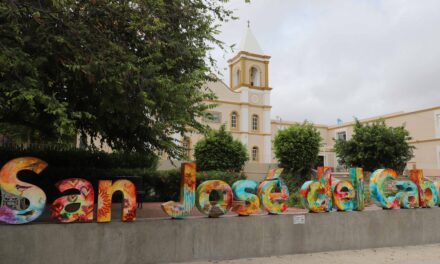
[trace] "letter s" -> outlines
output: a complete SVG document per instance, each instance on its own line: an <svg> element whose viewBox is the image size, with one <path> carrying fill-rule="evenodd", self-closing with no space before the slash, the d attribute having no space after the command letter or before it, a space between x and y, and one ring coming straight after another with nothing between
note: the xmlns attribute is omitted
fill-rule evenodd
<svg viewBox="0 0 440 264"><path fill-rule="evenodd" d="M19 197L28 199L30 204L26 209L20 210L16 210L9 207L3 203L0 209L0 220L9 224L22 224L30 222L38 218L43 213L46 201L46 196L43 190L36 186L29 183L24 182L17 179L17 173L22 170L30 170L38 174L45 168L47 167L47 163L37 158L31 157L23 157L21 158L13 159L5 164L0 171L0 188L5 192Z"/></svg>

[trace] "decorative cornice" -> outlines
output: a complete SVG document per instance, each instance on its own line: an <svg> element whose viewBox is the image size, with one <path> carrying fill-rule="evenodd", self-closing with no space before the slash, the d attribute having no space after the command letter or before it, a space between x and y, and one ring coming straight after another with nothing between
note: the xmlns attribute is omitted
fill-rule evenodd
<svg viewBox="0 0 440 264"><path fill-rule="evenodd" d="M267 60L271 58L271 56L256 54L244 51L240 51L232 58L227 61L229 63L230 63L237 59L242 55L246 55L248 56L255 57Z"/></svg>
<svg viewBox="0 0 440 264"><path fill-rule="evenodd" d="M220 100L210 100L206 102L209 102L223 104L228 104L237 105L244 106L242 105L249 106L259 108L267 109L271 109L272 107L273 106L265 105L261 105L249 103L243 102L236 102Z"/></svg>
<svg viewBox="0 0 440 264"><path fill-rule="evenodd" d="M236 89L235 90L241 87L248 87L250 89L259 90L266 91L264 90L269 90L269 91L273 89L272 87L262 86L253 86L249 84L241 83L237 85L232 88L232 89Z"/></svg>
<svg viewBox="0 0 440 264"><path fill-rule="evenodd" d="M272 134L268 133L251 132L238 131L234 131L230 130L231 133L242 134L254 135L261 136L272 136Z"/></svg>
<svg viewBox="0 0 440 264"><path fill-rule="evenodd" d="M288 126L296 124L300 124L303 122L297 122L283 121L275 120L271 120L271 124L280 125L288 125ZM319 128L324 128L328 129L328 126L327 125L319 124L314 124L312 123L314 127Z"/></svg>
<svg viewBox="0 0 440 264"><path fill-rule="evenodd" d="M414 114L431 111L436 110L440 110L440 106L435 106L437 107L433 107L407 112L400 112L388 114L380 116L373 117L361 120L358 120L362 123L371 122L377 121L381 119L386 119L399 117ZM327 127L330 129L332 129L352 126L356 123L353 121L339 125L333 125Z"/></svg>
<svg viewBox="0 0 440 264"><path fill-rule="evenodd" d="M440 142L440 138L430 138L428 139L421 139L409 140L408 143L411 144L423 143L432 142Z"/></svg>

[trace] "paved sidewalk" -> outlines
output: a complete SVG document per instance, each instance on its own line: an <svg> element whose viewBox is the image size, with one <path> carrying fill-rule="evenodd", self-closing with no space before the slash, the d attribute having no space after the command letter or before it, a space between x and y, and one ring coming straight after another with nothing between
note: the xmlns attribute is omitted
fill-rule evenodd
<svg viewBox="0 0 440 264"><path fill-rule="evenodd" d="M224 261L187 262L193 264L210 264L214 263L219 264L294 264L313 264L336 263L363 264L440 264L440 243L431 245L404 247L400 247L373 249L327 252L307 254L276 256L260 258L252 258Z"/></svg>

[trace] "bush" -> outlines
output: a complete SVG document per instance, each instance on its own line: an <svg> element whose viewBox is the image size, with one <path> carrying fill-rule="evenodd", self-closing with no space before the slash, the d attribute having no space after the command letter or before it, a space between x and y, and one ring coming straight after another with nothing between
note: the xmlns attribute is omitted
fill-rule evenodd
<svg viewBox="0 0 440 264"><path fill-rule="evenodd" d="M367 185L364 189L364 196L365 194L364 202L366 206L371 205L372 203L370 190L369 192L369 189Z"/></svg>
<svg viewBox="0 0 440 264"><path fill-rule="evenodd" d="M165 171L157 171L146 174L143 178L143 184L146 194L145 201L150 202L163 202L172 200L177 201L179 200L180 188L180 170L169 170Z"/></svg>
<svg viewBox="0 0 440 264"><path fill-rule="evenodd" d="M337 140L334 147L341 164L351 167L361 167L366 171L371 172L379 168L391 168L400 173L405 169L406 164L413 156L414 146L410 146L407 141L411 139L408 132L404 126L394 127L387 127L384 121L375 122L370 124L363 124L356 120L353 137L349 140Z"/></svg>
<svg viewBox="0 0 440 264"><path fill-rule="evenodd" d="M312 168L317 164L321 138L319 131L314 127L312 123L305 122L301 124L295 124L286 129L279 131L275 137L274 142L275 155L279 162L279 166L285 169L285 175L283 178L288 185L291 191L301 186L304 181L309 178Z"/></svg>
<svg viewBox="0 0 440 264"><path fill-rule="evenodd" d="M201 140L196 143L194 155L198 169L205 171L215 170L226 171L240 171L248 159L248 156L246 148L240 141L233 139L231 133L227 132L223 124L218 131L212 130L208 131L204 139Z"/></svg>
<svg viewBox="0 0 440 264"><path fill-rule="evenodd" d="M144 185L146 193L146 201L155 202L163 202L172 200L177 201L179 200L180 188L180 170L170 170L166 171L159 171L147 174L144 178ZM242 174L234 172L212 171L208 171L204 172L197 172L196 177L197 186L198 185L203 182L209 180L221 180L226 182L231 186L236 181L246 179L246 177Z"/></svg>
<svg viewBox="0 0 440 264"><path fill-rule="evenodd" d="M69 178L82 178L88 180L93 184L95 191L95 198L97 198L98 182L100 180L109 179L114 180L123 178L131 181L136 185L137 189L142 189L142 179L156 169L157 161L158 157L133 153L108 153L97 151L91 151L76 149L35 148L8 148L0 147L0 162L2 167L7 162L15 158L29 156L36 157L48 163L48 166L37 177L33 172L27 171L22 171L18 173L18 179L38 186L44 190L47 196L47 202L50 203L61 195L54 185L58 181ZM116 195L115 200L119 200L119 195Z"/></svg>
<svg viewBox="0 0 440 264"><path fill-rule="evenodd" d="M146 193L144 201L152 201L156 202L173 200L178 202L180 190L180 170L156 171L157 158L138 154L94 152L90 151L75 149L38 149L4 148L0 147L0 160L2 166L8 161L18 157L31 156L39 158L48 163L48 167L42 171L38 176L29 171L22 171L18 173L19 179L38 186L44 190L47 196L47 201L49 204L62 195L55 186L55 183L63 179L72 178L82 178L91 182L94 187L95 195L95 199L97 199L98 189L98 181L108 179L114 180L121 179L127 179L133 182L138 190L145 190ZM222 180L231 185L236 181L247 178L243 175L235 172L211 171L197 172L197 184L209 180ZM119 201L121 197L120 194L116 193L113 201Z"/></svg>
<svg viewBox="0 0 440 264"><path fill-rule="evenodd" d="M64 149L60 148L42 148L0 147L0 164L4 164L10 160L18 157L33 156L41 159L48 163L50 167L77 168L92 168L101 169L124 168L142 168L155 169L157 165L158 157L152 154L128 153L118 152L112 153L108 153L101 151L95 151L72 148L68 148Z"/></svg>
<svg viewBox="0 0 440 264"><path fill-rule="evenodd" d="M304 208L304 207L301 202L301 196L299 190L294 190L296 191L291 192L288 199L287 200L287 204L289 207Z"/></svg>
<svg viewBox="0 0 440 264"><path fill-rule="evenodd" d="M197 172L197 185L198 185L205 181L212 180L221 180L227 183L231 186L235 182L239 180L243 180L247 178L244 174L235 172L214 171L207 171L205 172Z"/></svg>
<svg viewBox="0 0 440 264"><path fill-rule="evenodd" d="M292 174L292 172L282 173L281 177L287 186L289 190L289 192L293 192L298 191L304 182L310 179L304 179L304 177L301 177L303 176L298 174L296 175Z"/></svg>

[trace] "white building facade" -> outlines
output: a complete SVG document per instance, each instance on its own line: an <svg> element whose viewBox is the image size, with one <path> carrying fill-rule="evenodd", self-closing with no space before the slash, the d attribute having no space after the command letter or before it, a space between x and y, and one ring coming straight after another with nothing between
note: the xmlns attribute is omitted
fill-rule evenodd
<svg viewBox="0 0 440 264"><path fill-rule="evenodd" d="M287 121L271 120L271 88L269 82L269 68L270 56L266 55L260 47L251 30L247 28L238 48L238 52L232 58L228 60L229 66L230 81L229 85L220 80L215 82L207 83L207 88L216 94L217 99L207 103L214 103L218 105L209 111L212 115L212 119L202 120L212 128L218 129L223 123L232 134L234 138L241 141L247 148L251 163L277 163L274 155L272 142L277 132L295 123ZM398 126L405 124L413 139L409 143L416 146L414 159L410 161L407 165L427 169L429 174L440 174L440 106L409 112L401 112L365 119L360 122L371 122L382 118L389 126ZM353 122L334 125L324 125L314 124L322 136L322 145L319 155L319 165L331 166L336 170L340 167L333 148L335 138L351 139L353 131ZM192 158L194 144L203 137L199 134L190 134L182 140L188 149L188 157Z"/></svg>

